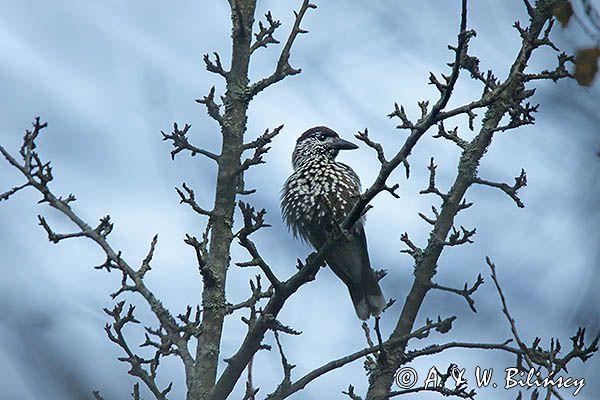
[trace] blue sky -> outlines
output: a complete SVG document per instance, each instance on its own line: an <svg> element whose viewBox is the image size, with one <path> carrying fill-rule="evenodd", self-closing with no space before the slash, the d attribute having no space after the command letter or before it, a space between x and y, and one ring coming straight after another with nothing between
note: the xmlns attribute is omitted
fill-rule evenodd
<svg viewBox="0 0 600 400"><path fill-rule="evenodd" d="M171 162L169 145L161 141L160 130L169 131L174 122L190 124L193 143L214 151L219 147L218 129L194 100L205 95L213 84L222 91L221 79L203 70L202 53L218 51L226 64L229 60L229 24L227 2L67 1L0 1L0 108L0 143L15 152L25 129L37 114L50 123L39 143L40 153L54 164L54 192L77 195L76 211L90 223L109 213L116 225L110 241L134 265L143 259L153 234L160 234L154 264L146 282L175 314L198 302L201 287L192 252L182 241L186 232L200 236L205 222L179 203L173 187L185 182L195 189L200 204L210 207L215 169L210 160L182 156ZM480 167L482 178L509 182L525 168L529 182L520 195L527 208L519 210L509 198L491 188L472 188L466 197L476 205L460 216L457 223L477 230L474 244L444 251L436 278L440 284L460 286L481 274L489 276L483 258L488 254L496 263L511 308L524 338L559 336L565 345L580 323L599 329L598 213L598 84L586 90L571 82L541 82L534 99L541 104L536 125L497 135ZM290 157L297 134L314 125L328 125L348 140L363 127L392 154L406 136L386 117L395 102L404 104L411 117L418 116L417 100L436 99L435 89L426 83L430 71L440 74L451 57L445 45L455 43L459 13L459 2L385 0L371 4L322 2L307 15L304 25L311 33L298 38L291 61L304 72L261 93L250 105L247 137L254 138L268 128L286 124L263 165L249 171L246 186L259 189L249 200L258 208L266 207L271 228L258 234L256 242L279 276L285 277L294 272L295 260L311 250L291 237L280 220L279 189L291 170ZM76 398L98 388L108 398L123 398L130 390L133 380L116 360L120 353L106 338L102 328L108 319L101 310L114 304L107 295L116 289L121 277L92 269L104 260L100 251L84 240L66 241L57 246L48 242L35 217L42 213L59 232L73 229L63 216L36 203L40 195L26 190L0 206L0 305L0 385L3 397L26 400ZM383 194L370 212L366 228L372 265L390 271L382 285L386 295L402 301L411 283L412 263L398 237L406 231L417 244L424 245L430 230L416 213L429 211L436 199L417 194L427 186L429 157L437 158L439 188L447 190L455 175L459 153L452 145L427 135L412 154L410 181L400 171L391 178L400 183L399 201ZM304 332L301 336L282 338L296 377L332 359L364 347L365 340L344 288L329 271L321 271L317 281L307 286L286 305L280 320ZM479 32L469 49L480 58L482 69L493 68L499 78L505 76L520 42L512 21L526 18L520 2L472 1L469 26ZM443 293L431 293L420 314L418 325L428 317L459 315L451 336L433 340L501 341L511 336L490 280L475 295L479 314L471 314L462 300ZM352 382L362 394L367 384L360 361L311 384L297 399L339 393ZM492 353L456 352L414 363L418 371L455 362L468 368L477 364L502 369L512 366L512 358ZM263 395L273 390L280 378L278 354L263 352L257 358L256 383ZM364 146L340 157L357 171L365 186L371 183L379 165L372 151ZM248 297L248 279L258 271L231 269L227 298L233 302ZM259 2L259 16L270 9L283 23L279 38L288 30L297 1ZM223 340L223 358L238 348L244 328L237 314L228 320ZM275 47L259 52L251 65L251 79L256 80L271 72L279 50ZM160 369L163 383L174 379L173 399L184 395L182 369L177 360L166 360ZM554 32L557 43L567 52L588 43L576 27ZM456 106L479 95L481 89L464 74L451 103ZM0 165L0 192L20 183L20 177L4 163ZM583 367L570 369L571 376L592 378L600 364L598 356ZM533 72L553 66L553 54L543 51L529 63ZM138 306L138 316L151 325L156 323L140 299L124 297ZM598 383L591 380L578 399L596 399L600 394ZM398 303L383 320L384 333L389 333L401 308ZM472 138L464 120L456 119L460 134ZM132 344L143 342L143 331L130 331ZM246 260L244 250L234 247L233 261Z"/></svg>

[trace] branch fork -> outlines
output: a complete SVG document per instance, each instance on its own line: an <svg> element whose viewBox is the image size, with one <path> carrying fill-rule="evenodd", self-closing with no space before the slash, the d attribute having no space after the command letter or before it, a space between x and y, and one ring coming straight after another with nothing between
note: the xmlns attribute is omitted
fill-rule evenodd
<svg viewBox="0 0 600 400"><path fill-rule="evenodd" d="M484 282L484 280L481 274L478 274L477 278L474 284L470 287L468 287L466 282L463 289L458 289L444 286L436 283L432 283L430 287L432 289L436 289L456 294L464 298L467 302L471 310L476 313L475 302L472 297L472 296L477 290Z"/></svg>
<svg viewBox="0 0 600 400"><path fill-rule="evenodd" d="M509 196L516 204L520 208L524 208L525 206L521 200L518 195L518 190L527 185L527 178L526 173L524 169L522 169L520 175L515 178L515 184L511 186L505 183L501 183L485 180L478 177L473 179L473 183L493 187L501 190Z"/></svg>
<svg viewBox="0 0 600 400"><path fill-rule="evenodd" d="M203 56L203 60L208 71L218 74L227 79L229 75L229 71L227 71L223 68L219 54L217 52L213 52L215 60L214 62L210 60L208 53Z"/></svg>
<svg viewBox="0 0 600 400"><path fill-rule="evenodd" d="M265 14L266 21L268 25L265 26L260 20L259 23L259 32L255 33L255 42L251 45L250 49L250 53L252 53L261 47L265 48L270 44L278 44L280 43L273 35L277 28L281 27L281 22L278 20L274 20L270 11Z"/></svg>
<svg viewBox="0 0 600 400"><path fill-rule="evenodd" d="M171 158L174 160L177 154L185 150L190 151L192 157L198 154L200 154L214 161L218 162L220 157L219 155L197 147L189 143L188 132L192 125L187 124L186 123L181 131L175 122L173 126L173 131L171 134L167 134L163 131L161 131L163 141L172 141L172 145L174 148L171 152Z"/></svg>
<svg viewBox="0 0 600 400"><path fill-rule="evenodd" d="M428 166L429 174L429 186L425 189L420 191L419 194L427 194L431 193L436 195L440 197L444 203L448 200L448 195L441 192L436 186L435 180L436 176L436 171L437 165L434 164L434 157L430 157L430 162Z"/></svg>

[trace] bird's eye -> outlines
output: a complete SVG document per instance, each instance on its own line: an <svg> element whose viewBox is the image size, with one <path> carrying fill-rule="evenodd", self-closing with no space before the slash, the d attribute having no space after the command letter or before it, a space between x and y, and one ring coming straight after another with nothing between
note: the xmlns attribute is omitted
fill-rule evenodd
<svg viewBox="0 0 600 400"><path fill-rule="evenodd" d="M320 141L324 141L326 138L327 137L323 134L319 134L318 137L318 138Z"/></svg>

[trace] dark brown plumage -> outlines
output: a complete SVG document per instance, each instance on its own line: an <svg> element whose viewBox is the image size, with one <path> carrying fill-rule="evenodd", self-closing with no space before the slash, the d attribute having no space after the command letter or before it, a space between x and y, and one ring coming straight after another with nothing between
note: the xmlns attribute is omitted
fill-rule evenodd
<svg viewBox="0 0 600 400"><path fill-rule="evenodd" d="M356 196L360 194L360 181L355 172L348 166L335 160L340 150L357 149L356 145L340 138L336 132L323 126L309 129L298 138L292 157L294 171L283 186L281 203L284 220L295 236L300 237L319 249L333 232L335 222L343 220L354 204ZM342 239L338 245L328 253L326 260L331 269L347 286L358 317L363 320L380 314L386 303L369 260L366 238L363 226L364 220L360 219L351 229L349 241Z"/></svg>

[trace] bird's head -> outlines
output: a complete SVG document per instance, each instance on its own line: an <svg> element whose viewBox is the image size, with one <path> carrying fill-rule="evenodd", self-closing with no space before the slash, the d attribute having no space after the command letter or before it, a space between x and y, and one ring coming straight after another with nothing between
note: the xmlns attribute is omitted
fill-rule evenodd
<svg viewBox="0 0 600 400"><path fill-rule="evenodd" d="M292 163L295 168L308 161L314 160L333 161L338 154L340 150L348 150L357 149L358 146L339 137L337 133L331 129L323 126L319 126L306 130L298 139L292 157Z"/></svg>

